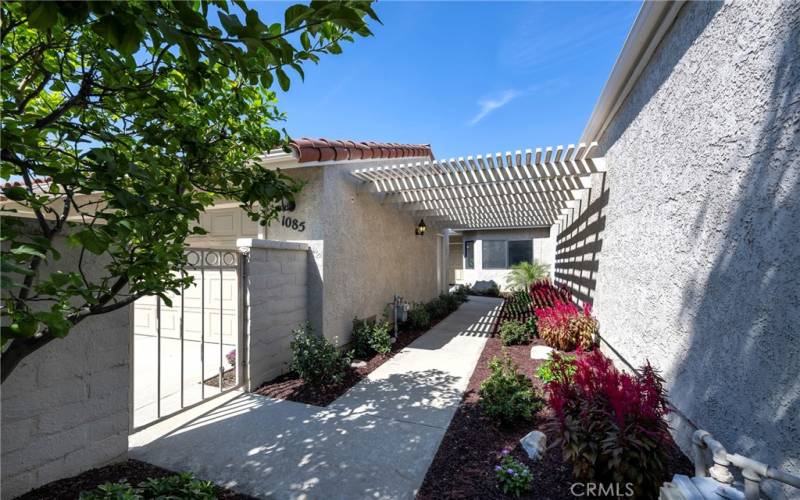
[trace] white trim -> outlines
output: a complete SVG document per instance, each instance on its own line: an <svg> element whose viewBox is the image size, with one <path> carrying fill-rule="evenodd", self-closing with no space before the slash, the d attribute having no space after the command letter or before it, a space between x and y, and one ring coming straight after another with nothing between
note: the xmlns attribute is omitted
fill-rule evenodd
<svg viewBox="0 0 800 500"><path fill-rule="evenodd" d="M297 250L306 251L311 247L306 243L282 241L250 238L238 238L236 241L236 248L258 248L284 250Z"/></svg>
<svg viewBox="0 0 800 500"><path fill-rule="evenodd" d="M685 0L665 1L645 0L629 33L607 81L597 101L581 137L581 142L595 141L599 140L649 62L655 50L685 3Z"/></svg>

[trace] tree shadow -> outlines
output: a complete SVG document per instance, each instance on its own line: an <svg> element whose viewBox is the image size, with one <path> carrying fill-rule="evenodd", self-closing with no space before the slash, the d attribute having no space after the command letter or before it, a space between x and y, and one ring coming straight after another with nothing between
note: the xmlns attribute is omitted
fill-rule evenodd
<svg viewBox="0 0 800 500"><path fill-rule="evenodd" d="M204 478L247 494L272 498L413 498L461 397L458 378L435 369L394 374L373 382L350 404L338 401L327 408L323 408L249 394L245 394L209 412L169 434L131 451L131 456L172 470L189 470ZM415 423L420 413L449 412L444 426L435 422Z"/></svg>
<svg viewBox="0 0 800 500"><path fill-rule="evenodd" d="M797 279L800 274L800 106L800 23L795 7L795 17L779 49L776 76L762 117L755 117L764 123L751 144L743 145L730 161L743 163L746 174L721 232L724 236L706 278L693 280L694 285L684 289L681 318L690 328L691 338L683 358L673 368L673 402L699 426L711 432L729 449L795 472L800 471L800 289ZM703 226L705 206L696 223Z"/></svg>

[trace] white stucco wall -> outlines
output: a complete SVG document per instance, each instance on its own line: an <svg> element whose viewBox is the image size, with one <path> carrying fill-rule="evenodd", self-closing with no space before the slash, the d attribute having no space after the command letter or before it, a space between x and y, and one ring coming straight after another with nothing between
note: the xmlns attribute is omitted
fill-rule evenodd
<svg viewBox="0 0 800 500"><path fill-rule="evenodd" d="M584 211L560 233L558 254L565 280L585 287L583 295L593 299L608 353L614 351L635 366L649 360L666 375L672 403L689 419L677 418L674 423L679 444L686 450L693 423L710 431L729 449L799 474L800 466L800 285L800 2L715 3L688 2L683 9L600 142L610 171L598 181Z"/></svg>
<svg viewBox="0 0 800 500"><path fill-rule="evenodd" d="M307 320L307 295L306 291L309 248L307 244L260 240L240 239L238 243L246 258L244 288L248 312L245 319L246 359L246 389L251 390L289 370L291 359L290 343L292 339L292 330Z"/></svg>
<svg viewBox="0 0 800 500"><path fill-rule="evenodd" d="M365 167L357 164L336 165L324 168L324 202L322 223L325 227L324 298L324 335L329 338L337 337L341 343L349 341L353 316L366 317L382 314L395 293L401 295L408 301L426 301L438 295L437 280L437 231L431 227L425 236L415 236L414 229L419 221L392 205L382 203L362 186L349 174L349 170Z"/></svg>
<svg viewBox="0 0 800 500"><path fill-rule="evenodd" d="M2 394L2 480L1 495L3 499L13 498L43 484L126 458L128 449L130 368L129 363L130 333L129 310L124 308L114 312L89 318L78 325L64 338L52 341L23 360L0 387ZM56 238L56 247L62 252L62 259L53 267L45 267L40 271L44 275L56 269L74 270L77 252L64 244L64 238ZM90 254L83 267L90 276L99 264Z"/></svg>
<svg viewBox="0 0 800 500"><path fill-rule="evenodd" d="M555 236L556 232L554 228L532 228L524 229L465 231L461 234L461 245L459 251L462 280L466 284L473 284L478 281L494 281L503 291L508 289L507 277L511 269L484 269L482 260L483 254L483 240L504 240L508 241L531 240L533 247L533 259L548 266L552 272L555 255ZM467 241L475 241L474 252L474 269L468 269L464 267L464 256L463 244Z"/></svg>

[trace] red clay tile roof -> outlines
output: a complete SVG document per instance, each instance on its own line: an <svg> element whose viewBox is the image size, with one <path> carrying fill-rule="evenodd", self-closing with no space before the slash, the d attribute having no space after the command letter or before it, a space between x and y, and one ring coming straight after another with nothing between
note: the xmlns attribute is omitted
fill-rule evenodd
<svg viewBox="0 0 800 500"><path fill-rule="evenodd" d="M362 142L346 140L337 140L300 138L291 141L290 145L299 163L319 161L332 161L412 157L427 157L433 160L433 154L429 144L409 144Z"/></svg>
<svg viewBox="0 0 800 500"><path fill-rule="evenodd" d="M49 184L52 180L51 176L44 178L35 178L31 179L32 183L34 186L34 190L38 190L43 192L47 189L49 189ZM5 182L4 184L0 185L0 189L6 189L14 187L25 187L24 183L17 181L12 182ZM0 201L8 201L7 197L0 194Z"/></svg>

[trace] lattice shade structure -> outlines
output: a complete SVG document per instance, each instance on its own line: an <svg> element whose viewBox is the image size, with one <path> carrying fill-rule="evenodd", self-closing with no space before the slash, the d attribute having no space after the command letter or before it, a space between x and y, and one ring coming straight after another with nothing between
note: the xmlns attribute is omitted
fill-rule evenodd
<svg viewBox="0 0 800 500"><path fill-rule="evenodd" d="M590 188L590 174L605 171L605 159L592 155L597 143L521 151L446 160L437 160L367 168L355 170L351 173L387 203L394 203L443 227L454 229L478 229L552 226L576 203L580 190Z"/></svg>

